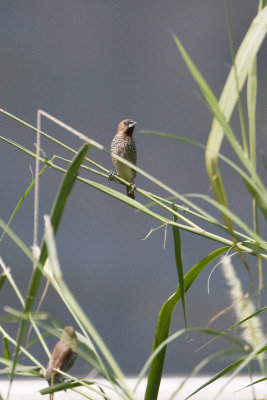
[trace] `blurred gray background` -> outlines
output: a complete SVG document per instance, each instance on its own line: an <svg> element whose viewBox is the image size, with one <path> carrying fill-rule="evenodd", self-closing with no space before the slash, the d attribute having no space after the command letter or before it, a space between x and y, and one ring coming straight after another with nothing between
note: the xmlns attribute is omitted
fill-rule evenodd
<svg viewBox="0 0 267 400"><path fill-rule="evenodd" d="M231 64L223 0L108 1L98 0L36 0L4 1L0 3L0 107L36 126L36 109L43 109L108 148L120 119L134 118L138 123L135 133L138 150L138 165L181 193L198 193L211 194L209 181L205 170L203 151L184 144L141 134L139 130L148 129L169 132L206 143L212 119L173 41L172 32L177 35L214 91L219 97ZM126 374L135 374L140 370L150 353L159 311L163 303L177 288L177 276L173 248L172 230L168 227L166 249L163 249L164 232L162 228L143 241L150 229L158 227L160 223L85 185L77 182L68 202L57 236L58 252L65 280ZM0 174L1 184L1 218L7 221L21 196L31 182L30 166L34 169L34 160L1 140ZM211 294L207 294L207 280L214 263L196 280L187 297L188 326L204 326L213 315L232 302L219 267L211 277ZM187 373L206 355L219 348L217 344L197 353L196 349L209 339L202 334L192 334L188 343L183 336L169 346L167 351L165 373ZM250 199L240 179L226 166L222 165L231 207L241 218L252 224ZM11 268L21 290L25 293L33 267L7 236L1 245L1 256ZM230 0L234 38L237 48L257 11L257 0ZM266 43L259 53L258 134L258 148L266 153L266 92L267 88L266 65ZM181 231L184 268L186 272L206 254L217 248L219 244ZM50 169L42 177L40 183L40 222L39 241L43 231L43 215L49 212L62 177L60 173ZM33 193L25 201L11 226L29 247L32 243L33 215ZM1 135L12 139L33 150L36 139L34 132L0 114ZM52 313L65 324L74 323L51 288L42 309ZM51 122L43 120L42 128L56 138L78 149L82 142ZM7 283L0 294L1 314L5 305L20 307ZM41 146L50 158L54 154L70 157L68 153L43 138ZM93 148L88 156L111 170L112 166L109 156ZM167 195L140 175L135 182L138 186L162 195ZM180 305L173 316L172 332L185 326ZM216 329L224 329L234 322L233 314L229 313L212 326ZM234 261L246 291L248 287L248 278L243 266L234 257ZM89 172L83 176L107 185L104 179ZM213 362L206 367L206 372L220 368L221 363ZM36 346L35 353L46 364L45 354ZM248 258L249 262L257 280L255 258ZM77 364L77 374L87 370L80 359ZM108 185L124 192L125 188L113 182ZM239 135L239 126L235 115L232 125ZM234 156L225 143L222 150L229 156ZM7 329L15 335L16 325L8 325ZM200 201L200 205L217 215L215 211ZM146 200L137 194L137 199L146 204ZM266 180L261 162L259 162L261 172ZM262 306L267 297L262 294ZM51 338L49 345L53 346L55 339Z"/></svg>

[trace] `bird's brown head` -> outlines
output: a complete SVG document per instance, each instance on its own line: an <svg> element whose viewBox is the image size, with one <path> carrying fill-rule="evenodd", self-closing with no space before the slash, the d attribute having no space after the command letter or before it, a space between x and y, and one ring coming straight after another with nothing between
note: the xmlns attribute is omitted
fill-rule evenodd
<svg viewBox="0 0 267 400"><path fill-rule="evenodd" d="M74 328L71 326L65 326L62 332L62 336L61 339L66 342L73 341L71 340L76 340L77 338Z"/></svg>
<svg viewBox="0 0 267 400"><path fill-rule="evenodd" d="M124 120L123 120L119 123L117 131L117 134L123 133L128 136L132 136L135 126L137 123L131 119L126 119Z"/></svg>

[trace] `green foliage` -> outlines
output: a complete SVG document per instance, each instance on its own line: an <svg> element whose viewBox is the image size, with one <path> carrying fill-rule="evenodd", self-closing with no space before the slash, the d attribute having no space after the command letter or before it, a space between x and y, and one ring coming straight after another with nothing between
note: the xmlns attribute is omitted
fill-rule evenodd
<svg viewBox="0 0 267 400"><path fill-rule="evenodd" d="M179 284L176 291L163 305L160 311L153 347L154 353L157 349L168 337L171 319L174 308L182 297L182 292ZM157 398L164 364L166 348L165 346L158 355L152 361L148 377L148 381L146 390L145 399L155 399ZM225 246L224 248L220 248L210 254L198 263L185 275L183 284L185 293L189 289L197 277L206 266L215 259L229 249Z"/></svg>
<svg viewBox="0 0 267 400"><path fill-rule="evenodd" d="M166 350L169 343L183 334L194 330L212 336L211 342L222 336L233 343L233 348L214 353L194 368L191 375L195 375L213 358L231 354L233 361L191 393L190 397L213 382L230 373L229 381L266 351L266 342L255 348L244 348L243 342L230 336L230 332L252 318L265 312L267 308L264 307L222 332L216 332L206 327L188 328L185 294L203 271L210 263L232 248L243 261L243 254L251 254L257 262L260 278L259 289L262 288L262 262L267 260L267 244L259 229L258 210L267 220L267 189L257 171L256 130L257 66L256 58L266 35L267 27L267 9L264 1L260 1L259 10L233 59L233 65L218 100L177 37L173 35L176 44L187 66L198 86L213 117L209 138L206 146L197 142L168 133L150 131L146 133L169 140L179 141L205 150L206 167L215 197L199 194L184 196L155 177L117 156L120 161L127 164L165 191L165 197L136 188L144 202L131 199L114 188L79 176L79 170L88 169L97 176L108 177L108 170L86 156L89 148L94 147L100 151L109 152L102 145L65 125L63 126L84 141L84 145L77 151L4 110L0 110L2 114L33 131L39 131L41 135L52 141L59 153L49 160L46 156L39 156L20 144L0 135L0 139L11 145L13 150L24 152L27 157L38 158L43 167L20 199L7 224L0 220L3 231L0 242L7 234L27 257L36 264L29 281L26 296L22 296L9 270L1 259L0 291L9 283L21 305L21 311L5 306L9 320L18 324L17 337L13 339L1 324L7 317L1 317L0 324L3 347L0 362L3 366L0 374L10 374L10 386L16 374L43 378L45 368L31 352L31 346L38 342L50 358L50 352L46 343L47 332L60 336L59 329L54 329L55 323L53 318L34 310L34 303L39 293L41 277L49 282L79 328L77 353L106 380L106 386L98 384L97 379L90 381L75 378L62 372L69 380L42 390L42 395L66 389L79 390L80 385L88 390L81 395L87 398L96 393L107 399L112 399L105 393L106 387L120 399L134 399L136 389L148 370L145 400L157 400L164 367ZM64 278L57 255L55 236L70 194L77 180L163 223L172 227L174 244L174 262L177 272L177 290L165 301L160 310L151 354L138 376L135 390L129 388L127 380L113 356L90 320L73 295ZM36 180L46 173L48 166L63 174L62 183L58 189L50 215L45 216L45 230L38 260L11 228L12 221L23 206L24 201L36 184ZM251 199L253 224L253 229L238 216L238 211L230 209L219 162L226 162L243 182ZM184 230L217 243L218 248L203 258L185 274L183 270L182 247L180 232ZM185 328L169 336L173 311L181 299ZM232 113L237 106L239 110L242 144L230 124ZM200 198L221 212L222 222L195 202ZM221 148L224 137L228 141L235 154L237 162L221 154ZM248 136L246 132L244 113L240 95L247 81L247 104ZM24 342L26 330L30 322L36 337L27 347ZM64 159L60 154L61 147L75 155L73 160ZM22 364L19 360L20 353L25 356L31 365ZM56 163L59 159L68 165L65 169ZM118 184L130 185L118 176ZM263 374L267 371L264 363L259 363ZM209 230L203 228L203 223L209 226ZM152 209L157 204L159 212ZM182 388L184 381L176 393ZM217 234L218 226L221 233ZM252 384L262 381L265 377ZM231 32L229 23L229 37Z"/></svg>

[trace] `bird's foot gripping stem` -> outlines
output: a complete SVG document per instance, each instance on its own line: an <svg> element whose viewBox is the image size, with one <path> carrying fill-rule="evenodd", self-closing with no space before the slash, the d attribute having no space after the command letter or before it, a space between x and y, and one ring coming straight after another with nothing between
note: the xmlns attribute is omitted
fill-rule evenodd
<svg viewBox="0 0 267 400"><path fill-rule="evenodd" d="M130 190L133 194L135 189L136 191L136 184L132 184Z"/></svg>
<svg viewBox="0 0 267 400"><path fill-rule="evenodd" d="M108 179L109 181L113 181L115 178L115 172L111 170L110 170L108 174Z"/></svg>
<svg viewBox="0 0 267 400"><path fill-rule="evenodd" d="M131 184L131 186L129 187L127 187L127 195L133 199L135 199L135 198L134 190L136 190L136 186L135 184Z"/></svg>

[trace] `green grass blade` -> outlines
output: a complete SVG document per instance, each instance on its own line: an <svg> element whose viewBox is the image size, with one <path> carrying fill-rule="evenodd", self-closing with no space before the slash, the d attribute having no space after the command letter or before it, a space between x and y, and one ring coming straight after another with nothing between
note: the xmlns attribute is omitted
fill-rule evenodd
<svg viewBox="0 0 267 400"><path fill-rule="evenodd" d="M129 396L127 397L132 398L131 390L129 389L124 375L107 347L93 325L84 312L62 278L57 253L52 227L48 216L45 216L45 237L52 271L52 275L58 287L60 295L73 316L84 326L89 333L104 356L115 378L120 384L124 391ZM99 365L98 370L102 371L108 380L111 382L113 381L112 375L108 371L101 360L97 353L95 352Z"/></svg>
<svg viewBox="0 0 267 400"><path fill-rule="evenodd" d="M265 195L265 191L260 190L260 189L253 179L235 163L231 160L220 153L219 152L218 157L226 163L232 168L240 175L244 182L248 191L252 195L255 200L257 205L261 210L267 220L267 196ZM206 146L196 141L192 141L192 140L175 135L162 132L152 131L143 131L144 133L168 138L171 139L182 142L199 147L206 150ZM205 216L202 210L202 218L206 217L209 222L218 225L218 221L216 220L210 215L205 212ZM232 233L236 236L235 232Z"/></svg>
<svg viewBox="0 0 267 400"><path fill-rule="evenodd" d="M20 349L23 354L36 365L39 369L44 370L44 368L42 364L29 352L22 346L21 345ZM11 337L4 329L0 324L0 333L5 337L8 339L9 343L13 344L15 347L17 344L16 340ZM10 363L12 363L12 368L13 366L13 360L10 360Z"/></svg>
<svg viewBox="0 0 267 400"><path fill-rule="evenodd" d="M3 271L3 275L5 275L10 284L17 296L17 297L24 308L24 300L22 295L13 277L9 268L7 268L0 256L0 266L2 267ZM9 228L7 227L6 227L7 229Z"/></svg>
<svg viewBox="0 0 267 400"><path fill-rule="evenodd" d="M10 360L10 353L8 345L8 340L4 335L3 340L3 353L4 357L6 360Z"/></svg>
<svg viewBox="0 0 267 400"><path fill-rule="evenodd" d="M249 69L265 37L267 28L267 10L265 7L256 17L253 21L237 53L235 61L235 69L232 67L220 99L219 103L211 90L183 47L178 38L174 35L174 39L189 69L200 88L203 95L214 115L214 118L207 145L206 156L206 163L207 171L210 177L212 186L219 202L227 208L227 199L218 163L218 156L223 138L225 132L232 147L243 164L251 174L256 183L266 192L260 179L252 168L251 164L240 147L228 123L238 99L238 93L236 85L236 78L238 81L240 90L241 90L247 77ZM225 217L226 224L229 230L232 231L232 224L230 219Z"/></svg>
<svg viewBox="0 0 267 400"><path fill-rule="evenodd" d="M108 372L101 361L98 355L98 362L101 367L100 371L101 371L108 380L112 383L114 382L113 376L115 378L117 386L119 384L122 389L127 395L129 399L133 399L133 395L126 381L126 379L118 364L116 362L113 356L110 351L107 347L99 334L80 306L77 301L72 294L70 290L64 281L61 278L57 280L61 293L64 293L64 300L68 307L72 309L72 314L75 314L76 316L83 325L94 341L105 358L110 368L111 372ZM119 395L118 389L116 389L114 384L114 388Z"/></svg>
<svg viewBox="0 0 267 400"><path fill-rule="evenodd" d="M15 208L12 214L9 219L8 224L7 222L7 227L10 226L11 223L25 199L31 191L33 188L35 184L35 180L33 180L25 192L20 199ZM39 174L39 178L42 175L47 167L48 166L44 166L40 172ZM5 235L6 231L4 230L2 234L0 240L0 244L3 239Z"/></svg>
<svg viewBox="0 0 267 400"><path fill-rule="evenodd" d="M267 347L267 342L265 342L263 346L260 346L256 348L252 351L246 356L240 360L241 362L238 363L233 370L233 371L227 382L224 384L218 393L218 397L219 396L227 385L240 373L242 369L243 369L250 364L249 363L257 357L257 355L261 354L261 353L266 351Z"/></svg>
<svg viewBox="0 0 267 400"><path fill-rule="evenodd" d="M234 371L230 378L229 379L223 386L218 393L216 397L220 395L224 389L236 375L254 359L259 352L266 350L266 343L265 345L254 350L250 352L247 356L243 357L236 361L232 363L215 375L210 379L198 388L185 399L186 400L188 399L201 390L217 380L223 376L224 376L230 372Z"/></svg>
<svg viewBox="0 0 267 400"><path fill-rule="evenodd" d="M216 358L221 359L219 358L223 358L226 356L231 356L235 353L240 353L240 349L237 349L231 348L229 349L225 349L211 354L204 359L198 364L194 367L191 373L186 376L178 387L174 392L170 398L169 400L173 400L181 390L188 381L193 377L200 373L200 371L208 365L208 363Z"/></svg>
<svg viewBox="0 0 267 400"><path fill-rule="evenodd" d="M191 194L187 196L193 197L197 197L206 201L219 210L227 216L242 229L248 234L254 243L253 242L251 243L254 248L256 244L256 251L258 246L265 251L267 251L267 244L265 240L251 229L243 220L233 213L230 209L225 207L221 204L214 200L210 197L205 195L199 194Z"/></svg>
<svg viewBox="0 0 267 400"><path fill-rule="evenodd" d="M28 376L37 377L42 378L43 376L40 372L40 368L35 366L26 366L18 363L16 373L17 375ZM6 368L1 369L0 372L1 375L10 373L12 368L12 361L8 360L5 359L0 357L0 363L7 366L6 367Z"/></svg>
<svg viewBox="0 0 267 400"><path fill-rule="evenodd" d="M96 189L108 194L121 201L129 202L129 205L155 218L164 223L171 225L176 224L171 220L166 218L157 213L154 212L147 207L137 201L132 200L127 196L113 189L106 186L85 178L78 176L76 179L86 184L91 186ZM195 228L183 224L177 223L177 225L179 228L201 236L215 241L222 244L229 246L233 245L232 241L221 236L219 236L203 229ZM27 256L29 258L32 260L32 255L28 248L24 244L19 238L11 229L7 227L5 223L0 219L0 225L21 249ZM175 197L182 198L185 203L193 206L191 207L198 209L191 201L187 200L185 196L181 196L175 191ZM47 164L52 168L53 168L65 174L68 171L50 162ZM240 250L250 253L255 254L255 252L245 245L241 245ZM261 257L265 258L265 255L261 254ZM35 157L34 152L33 155Z"/></svg>
<svg viewBox="0 0 267 400"><path fill-rule="evenodd" d="M235 80L237 95L237 103L239 115L241 133L243 145L243 151L247 158L249 156L248 147L247 136L246 132L244 114L242 100L240 94L239 84L236 67L235 60L235 49L233 35L232 31L233 32L231 20L231 14L230 9L229 0L225 0L225 7L226 19L228 31L228 36L229 40L231 57L233 66Z"/></svg>
<svg viewBox="0 0 267 400"><path fill-rule="evenodd" d="M247 108L248 112L249 132L250 157L251 163L255 170L256 168L256 160L257 162L256 155L256 112L257 90L257 63L256 57L248 73L247 88Z"/></svg>
<svg viewBox="0 0 267 400"><path fill-rule="evenodd" d="M33 152L20 144L10 139L8 139L2 136L0 136L0 139L9 144L17 148L34 158L36 158L36 154L37 153ZM46 158L40 157L39 156L39 160L45 164L47 160Z"/></svg>
<svg viewBox="0 0 267 400"><path fill-rule="evenodd" d="M176 267L178 275L178 279L180 290L182 305L184 317L185 327L187 327L186 308L185 298L184 283L183 269L182 256L182 251L180 233L179 229L176 225L172 227L173 232L174 246L175 253ZM174 222L177 222L177 217L178 216L174 215ZM176 212L177 210L177 206L176 208L174 204L173 208Z"/></svg>
<svg viewBox="0 0 267 400"><path fill-rule="evenodd" d="M7 278L6 274L4 273L2 273L0 277L0 292Z"/></svg>
<svg viewBox="0 0 267 400"><path fill-rule="evenodd" d="M231 351L237 353L244 352L244 347L243 342L228 335L227 337L224 332L222 333L211 329L198 327L182 329L174 333L162 342L152 353L144 365L137 379L136 384L134 390L135 393L139 385L149 367L152 362L162 350L165 347L171 342L175 340L180 336L186 333L195 332L199 332L215 336L216 337L223 337L232 343L238 346L238 348L232 349L231 347ZM206 364L210 358L211 359L215 357L214 353L213 355L206 358ZM202 364L205 364L204 360Z"/></svg>
<svg viewBox="0 0 267 400"><path fill-rule="evenodd" d="M201 229L196 229L192 227L183 224L177 223L177 226L181 229L211 240L227 246L233 246L233 241L226 238L215 234L211 232ZM21 240L0 218L0 225L2 229L6 229L6 232L11 238L26 255L29 259L33 261L32 253L24 244ZM93 181L78 176L77 179L78 180L93 187L98 190L102 191L105 193L109 193L114 197L122 201L121 196L125 196L117 191L112 189ZM174 221L162 216L159 214L152 211L147 207L136 201L136 203L132 206L143 212L168 225L175 225ZM240 250L250 254L257 255L250 242L251 242L250 238L247 238L247 243L239 244L239 248ZM50 166L63 173L67 171L60 167L53 165ZM260 257L267 260L267 255L260 253ZM133 200L126 195L127 201ZM138 208L133 206L138 205Z"/></svg>
<svg viewBox="0 0 267 400"><path fill-rule="evenodd" d="M239 390L242 390L249 387L253 386L259 383L263 382L267 380L267 377L265 377L260 379L259 379L255 381L250 384L245 386L246 387L244 387Z"/></svg>
<svg viewBox="0 0 267 400"><path fill-rule="evenodd" d="M0 218L0 225L3 230L6 230L6 232L8 235L27 257L33 262L33 258L32 251L29 250L29 249L23 242L15 233L11 228L7 226L5 222Z"/></svg>
<svg viewBox="0 0 267 400"><path fill-rule="evenodd" d="M90 146L87 144L82 146L79 152L74 158L72 163L63 179L51 211L51 221L55 234L58 227L63 213L66 202L75 182L79 169L87 153ZM24 310L24 314L29 314L33 305L39 286L42 273L42 269L35 268L32 275L27 292ZM17 343L14 355L12 370L10 376L10 388L13 381L21 345L24 338L27 325L27 320L21 320L18 330L17 337ZM47 257L47 248L44 240L43 242L39 259L39 264L43 266Z"/></svg>
<svg viewBox="0 0 267 400"><path fill-rule="evenodd" d="M260 192L256 186L250 181L252 180L245 180L244 178L244 182L245 184L247 189L251 195L253 199L254 199L256 204L255 204L261 211L265 219L267 220L267 198L265 195L265 193ZM254 227L257 227L257 222L254 218ZM256 214L255 210L254 209L254 214Z"/></svg>
<svg viewBox="0 0 267 400"><path fill-rule="evenodd" d="M95 182L91 180L80 177L78 179L87 184L107 194L112 196L125 203L127 203L131 206L159 220L164 223L172 224L171 220L169 220L162 216L156 213L154 213L147 207L143 206L140 202L133 200L119 192L104 185ZM193 209L202 214L206 218L216 223L215 219L195 204L190 201L184 196L181 195L177 192L169 188L165 185L161 186L160 181L154 182L158 184L162 187L174 196L174 197L179 199ZM198 228L197 229L186 226L187 225L178 224L180 228L191 232L211 239L227 245L230 244L229 240L218 236L211 233ZM6 140L12 145L16 147L30 155L35 158L36 157L35 153L31 152L27 149L20 145L12 141ZM66 170L60 167L45 159L39 159L52 168L56 169L61 172L66 173ZM140 192L149 198L151 198L147 192L139 189ZM148 174L147 173L147 177L153 181L153 177ZM251 179L245 175L244 175L244 179ZM245 252L249 250L244 248Z"/></svg>
<svg viewBox="0 0 267 400"><path fill-rule="evenodd" d="M43 395L59 392L64 390L71 389L77 387L79 387L83 385L83 382L64 382L62 383L56 384L40 390L40 393ZM83 381L88 385L92 385L95 383L93 382L87 381Z"/></svg>
<svg viewBox="0 0 267 400"><path fill-rule="evenodd" d="M53 227L54 232L56 233L59 224L66 204L68 197L71 192L80 168L85 157L91 145L85 144L81 148L77 154L74 158L71 164L68 169L67 173L64 178L61 185L51 211L51 223Z"/></svg>
<svg viewBox="0 0 267 400"><path fill-rule="evenodd" d="M218 158L219 158L226 163L240 175L243 179L246 185L250 187L250 191L254 194L255 198L258 199L258 202L264 204L266 203L265 196L264 198L265 191L260 190L265 188L264 187L260 188L255 180L251 178L251 174L249 175L234 162L232 160L220 153L218 153ZM208 147L196 141L191 140L180 136L163 132L151 131L143 131L143 133L158 136L164 137L195 146L201 148L205 150Z"/></svg>
<svg viewBox="0 0 267 400"><path fill-rule="evenodd" d="M37 128L34 126L28 123L6 111L0 108L0 112L10 118L23 125L33 131L37 132ZM75 151L71 148L53 137L54 136L49 135L46 133L42 131L40 131L40 134L50 140L62 147L63 147L73 153L75 153ZM2 137L1 137L0 138L4 140L6 139Z"/></svg>
<svg viewBox="0 0 267 400"><path fill-rule="evenodd" d="M178 135L164 132L159 131L147 130L142 130L141 133L150 135L157 136L174 140L198 147L199 147L205 150L206 148L207 147L203 144L197 141Z"/></svg>
<svg viewBox="0 0 267 400"><path fill-rule="evenodd" d="M46 388L39 391L42 395L59 392L64 390L71 389L80 394L84 397L89 399L91 400L95 400L96 398L95 396L91 396L84 392L85 391L81 392L74 389L81 386L88 389L98 395L97 398L98 400L100 395L104 399L108 400L112 400L113 397L107 396L101 386L96 383L98 382L93 381L89 381L82 379L77 379L76 377L74 382L74 378L70 375L65 373L64 375L69 379L73 380L71 381L70 381L54 385ZM98 388L97 390L95 387L96 385ZM110 386L109 389L111 389Z"/></svg>
<svg viewBox="0 0 267 400"><path fill-rule="evenodd" d="M245 358L246 357L244 357L237 361L236 361L225 368L215 375L210 379L198 388L188 396L187 396L185 400L189 399L190 398L201 390L225 375L230 372L236 368L242 363Z"/></svg>
<svg viewBox="0 0 267 400"><path fill-rule="evenodd" d="M143 170L122 159L119 156L119 159L124 161L128 165L134 168L138 172L171 194L179 199L190 207L194 209L198 212L206 213L202 210L183 196L165 184ZM92 186L99 189L108 194L120 199L122 201L132 206L139 204L134 202L131 203L131 199L127 198L127 196L113 195L117 192L110 192L108 186L106 191L104 185L92 185ZM34 158L36 158L36 154L27 149L21 145L11 140L4 138L0 136L0 140L1 139L18 148ZM45 158L39 157L40 161L47 165L60 171L65 173L65 170L62 168L57 166L50 161ZM5 114L31 129L36 130L36 128L23 121L12 115L10 113L4 112ZM103 146L99 144L92 140L92 146L96 143L96 147L102 150L107 152L107 150L103 148ZM56 142L76 154L76 152L72 149L58 141ZM49 135L42 132L40 133L51 140L55 139ZM102 170L107 172L109 171L99 165L96 165ZM143 191L144 190L136 189L142 193L142 194L147 195L147 192ZM126 182L120 178L118 178L121 183L126 184ZM91 163L92 160L85 159ZM92 182L92 181L87 180L87 183Z"/></svg>
<svg viewBox="0 0 267 400"><path fill-rule="evenodd" d="M180 299L181 298L180 287L178 286L177 290L162 306L159 316L153 345L153 351L155 351L162 342L168 338L169 331L172 313L174 308ZM159 388L162 375L166 350L165 346L153 361L150 368L148 378L145 396L145 400L156 400L158 395ZM211 262L230 248L228 247L224 247L219 249L218 249L211 253L194 266L184 277L184 285L185 293L190 287L194 281L204 268Z"/></svg>
<svg viewBox="0 0 267 400"><path fill-rule="evenodd" d="M251 239L256 242L252 246L258 245L262 250L267 251L267 244L265 240L251 229L242 219L237 216L228 208L227 208L215 200L214 200L208 196L200 194L190 194L187 196L192 197L196 197L205 200L223 213L228 217L249 235Z"/></svg>
<svg viewBox="0 0 267 400"><path fill-rule="evenodd" d="M229 121L236 104L239 94L236 85L236 78L238 81L240 91L242 89L249 71L257 53L266 35L267 10L265 7L254 19L243 41L240 46L235 59L235 67L232 67L228 77L219 101L219 107L221 110L227 121ZM210 178L214 177L217 172L216 164L217 162L217 157L220 149L224 134L221 123L216 119L214 119L207 144L207 149L206 160L207 168ZM214 162L215 169L213 169L213 164ZM237 149L233 147L236 152Z"/></svg>
<svg viewBox="0 0 267 400"><path fill-rule="evenodd" d="M247 87L247 108L248 112L249 134L250 156L251 163L256 171L257 165L257 160L256 137L256 114L257 92L258 81L257 80L257 59L256 57L250 69L248 74ZM257 199L254 193L252 195L254 198L252 202L253 223L254 229L257 233L259 232L258 211L258 207L260 207L263 213L266 213L265 217L267 220L267 207L263 208L259 205L261 203L261 199ZM263 283L263 277L262 264L261 260L259 256L257 256L258 272L259 277L258 282L259 293L262 289ZM248 187L250 193L252 188Z"/></svg>

